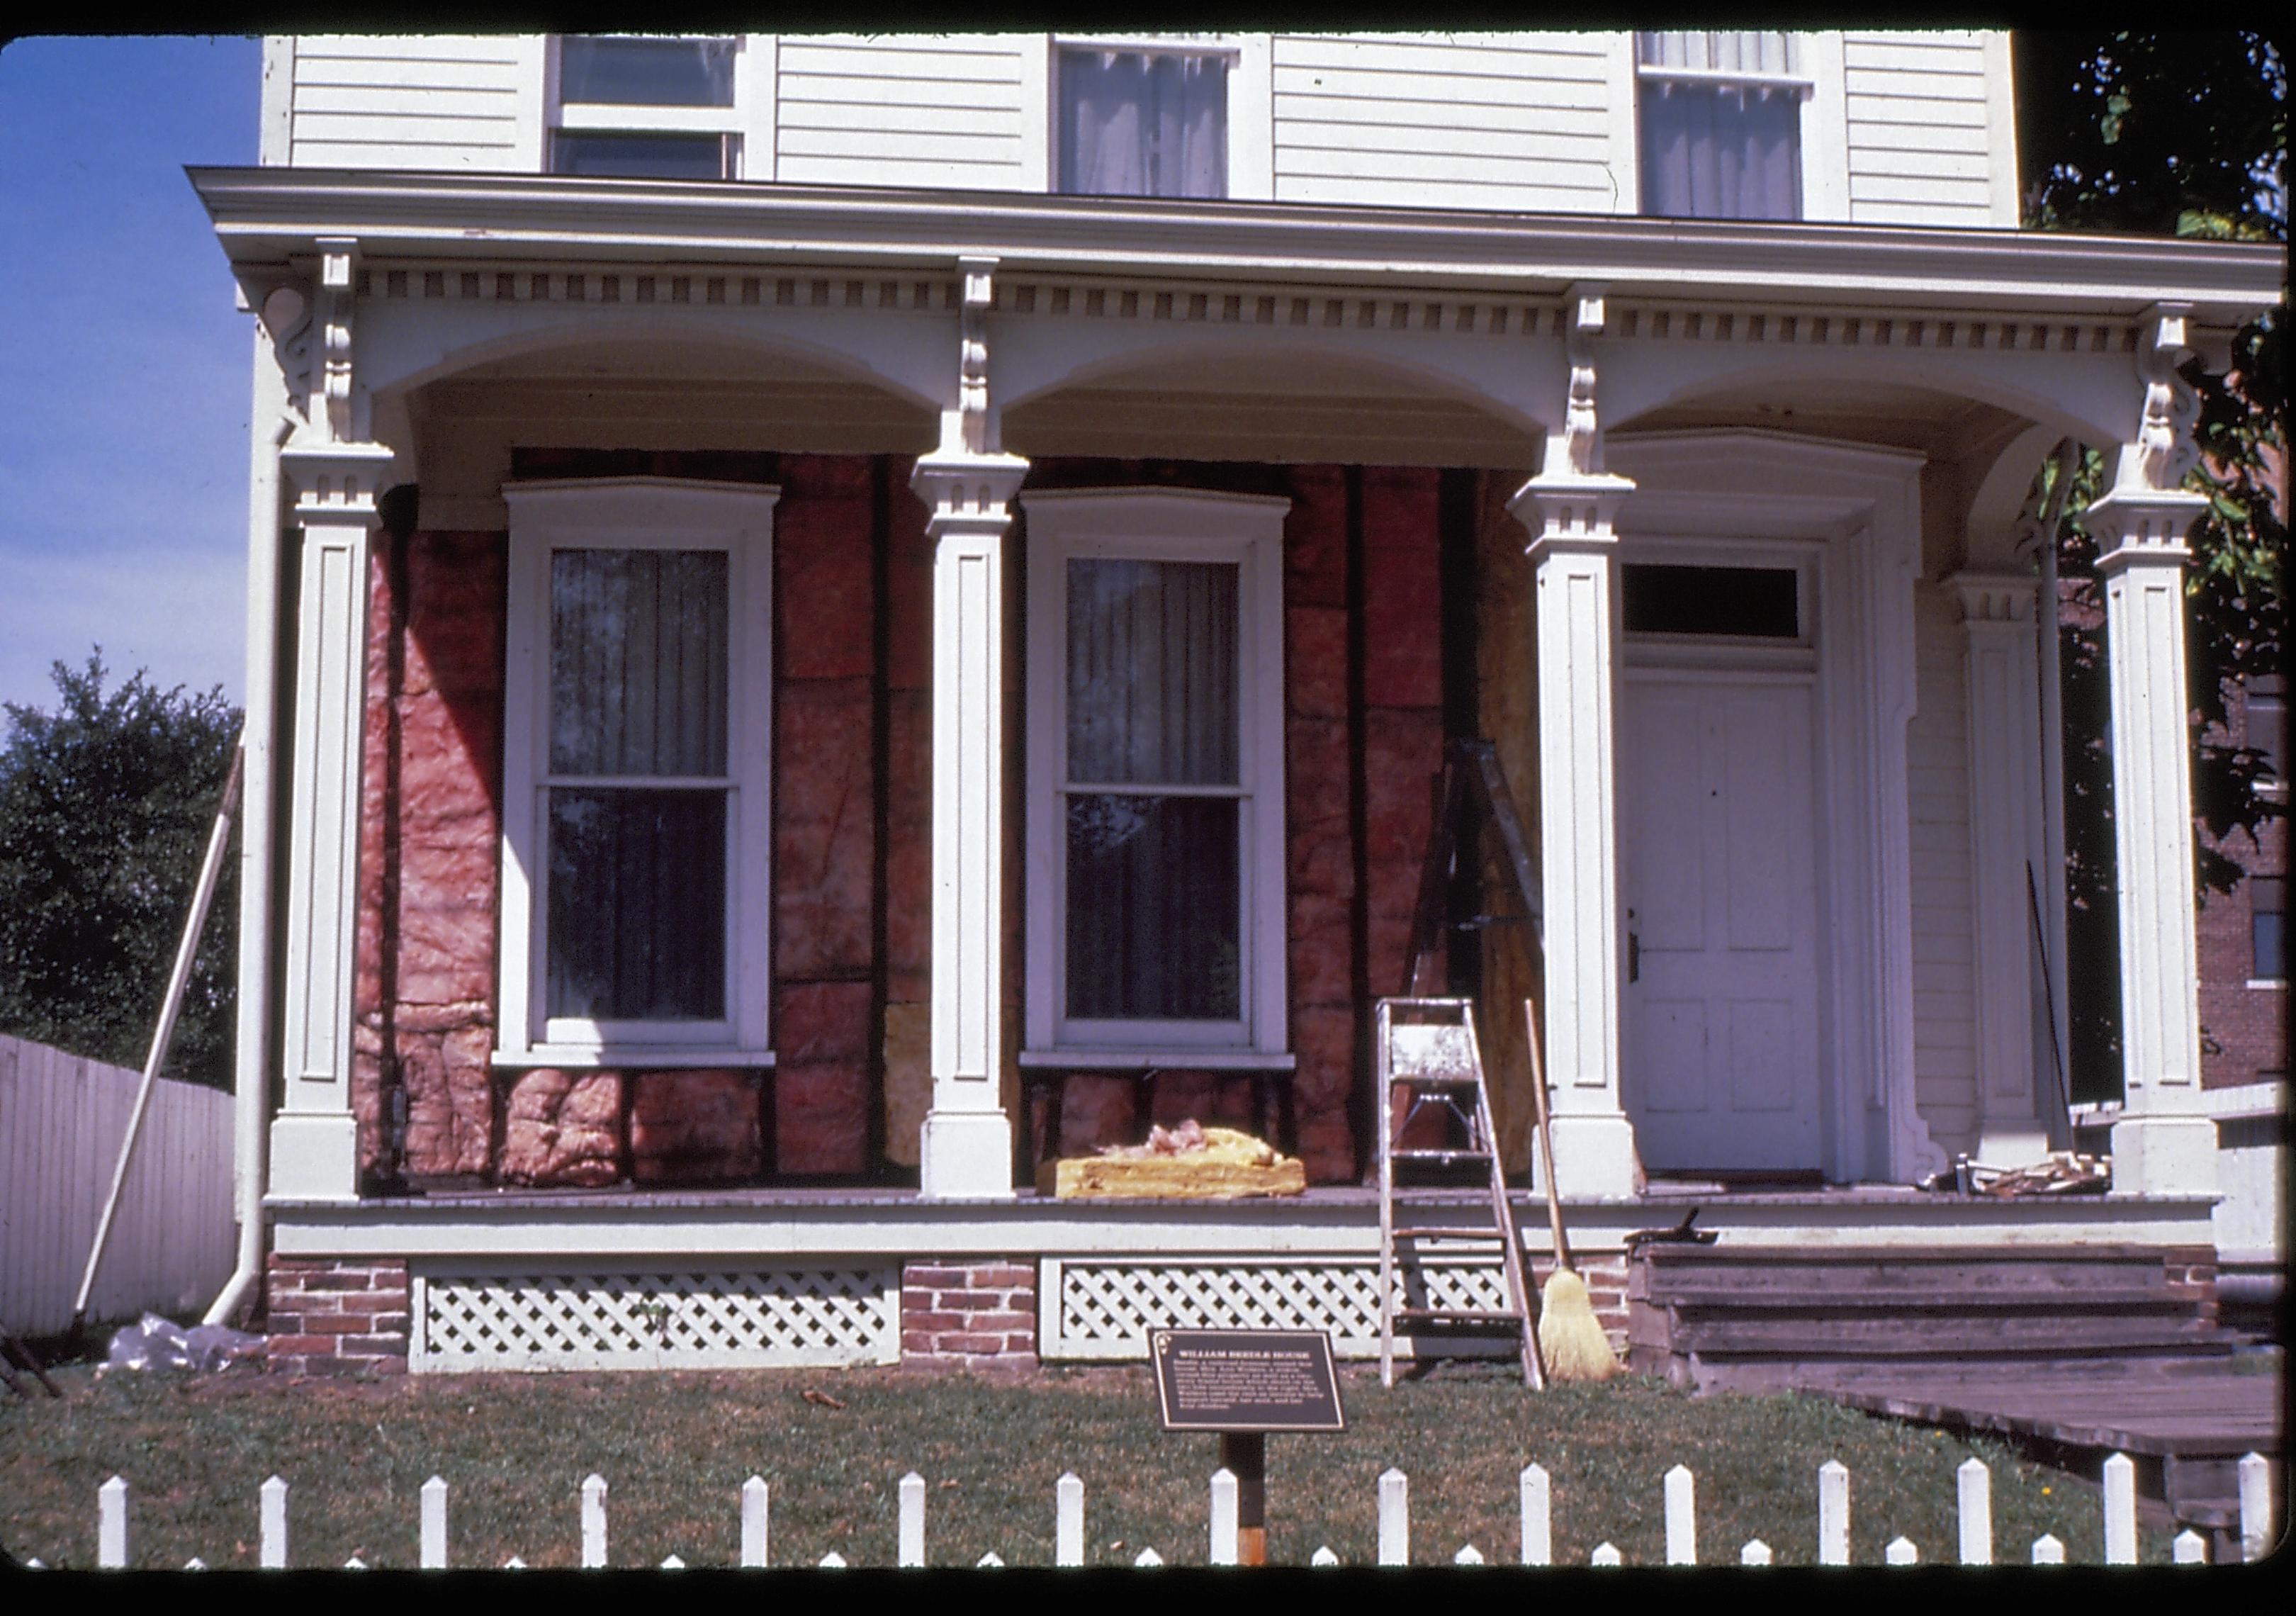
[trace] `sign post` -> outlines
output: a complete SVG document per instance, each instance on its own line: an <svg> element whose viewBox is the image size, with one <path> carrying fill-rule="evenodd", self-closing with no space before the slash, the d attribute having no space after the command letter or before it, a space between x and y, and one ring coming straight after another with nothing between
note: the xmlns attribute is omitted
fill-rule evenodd
<svg viewBox="0 0 2296 1616"><path fill-rule="evenodd" d="M1155 1373L1162 1430L1218 1431L1221 1436L1221 1463L1237 1479L1238 1562L1247 1566L1266 1564L1265 1513L1266 1435L1271 1431L1340 1431L1345 1428L1329 1336L1318 1331L1180 1330L1161 1328L1150 1331L1151 1358Z"/></svg>

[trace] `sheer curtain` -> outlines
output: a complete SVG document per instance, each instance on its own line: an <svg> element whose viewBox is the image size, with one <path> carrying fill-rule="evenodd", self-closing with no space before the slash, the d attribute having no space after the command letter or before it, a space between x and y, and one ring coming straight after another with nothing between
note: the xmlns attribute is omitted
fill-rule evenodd
<svg viewBox="0 0 2296 1616"><path fill-rule="evenodd" d="M1078 559L1069 563L1067 1014L1075 1018L1232 1020L1241 1013L1237 569L1232 564Z"/></svg>
<svg viewBox="0 0 2296 1616"><path fill-rule="evenodd" d="M1060 190L1073 194L1218 198L1226 196L1226 62L1214 57L1070 50L1060 54Z"/></svg>
<svg viewBox="0 0 2296 1616"><path fill-rule="evenodd" d="M562 550L552 556L547 1015L597 1020L718 1020L725 1014L725 972L728 652L726 554L716 551Z"/></svg>
<svg viewBox="0 0 2296 1616"><path fill-rule="evenodd" d="M1793 82L1791 41L1784 32L1647 32L1637 36L1637 61L1647 70L1638 85L1643 213L1662 217L1787 220L1800 218L1802 185L1800 159L1800 87ZM1666 69L1742 76L1746 83L1704 83L1667 78Z"/></svg>

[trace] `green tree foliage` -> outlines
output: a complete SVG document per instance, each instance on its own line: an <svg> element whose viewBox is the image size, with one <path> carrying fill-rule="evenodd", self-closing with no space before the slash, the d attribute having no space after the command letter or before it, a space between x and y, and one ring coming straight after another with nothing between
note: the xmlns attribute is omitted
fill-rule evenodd
<svg viewBox="0 0 2296 1616"><path fill-rule="evenodd" d="M5 746L0 748L0 1031L140 1070L149 1046L242 718L217 688L199 695L153 687L142 670L108 692L99 650L80 670L54 663L54 710L7 703ZM171 1045L168 1073L222 1087L232 1083L236 919L236 859L226 859Z"/></svg>
<svg viewBox="0 0 2296 1616"><path fill-rule="evenodd" d="M2275 43L2259 33L2024 33L2016 37L2020 153L2025 170L2024 213L2027 228L2285 242L2285 72ZM2239 332L2226 375L2185 367L2200 401L2194 437L2202 459L2188 484L2211 502L2187 539L2196 557L2188 577L2194 812L2210 835L2198 850L2201 893L2230 891L2242 870L2215 845L2239 830L2252 833L2278 806L2253 791L2263 759L2225 739L2227 693L2250 677L2278 670L2284 625L2285 301ZM2118 947L2106 722L2109 708L2094 539L2081 528L2079 511L2108 486L2111 467L2093 447L2077 470L2059 535L2060 570L2072 596L2062 625L2072 1029L2076 1097L2095 1097L2118 1091Z"/></svg>

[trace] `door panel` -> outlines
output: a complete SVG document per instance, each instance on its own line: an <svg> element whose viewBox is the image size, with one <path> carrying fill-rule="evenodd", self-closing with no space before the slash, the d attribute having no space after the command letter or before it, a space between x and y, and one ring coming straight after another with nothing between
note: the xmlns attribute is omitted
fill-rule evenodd
<svg viewBox="0 0 2296 1616"><path fill-rule="evenodd" d="M1812 693L1808 683L1759 681L1705 670L1661 676L1630 673L1622 708L1623 879L1639 969L1626 990L1624 1091L1645 1165L1655 1170L1811 1169L1821 1165L1818 918L1812 761Z"/></svg>

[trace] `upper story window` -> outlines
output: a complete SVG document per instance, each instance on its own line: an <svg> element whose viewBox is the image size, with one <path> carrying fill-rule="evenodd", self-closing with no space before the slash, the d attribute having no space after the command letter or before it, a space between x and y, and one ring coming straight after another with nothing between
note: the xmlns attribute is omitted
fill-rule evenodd
<svg viewBox="0 0 2296 1616"><path fill-rule="evenodd" d="M551 138L550 171L562 174L699 179L737 178L741 175L741 139L735 122L736 65L741 42L732 38L571 36L558 40L557 110Z"/></svg>
<svg viewBox="0 0 2296 1616"><path fill-rule="evenodd" d="M1023 495L1029 529L1028 1045L1031 1052L1095 1051L1147 1059L1210 1055L1282 1057L1285 1045L1281 558L1284 500L1163 488Z"/></svg>
<svg viewBox="0 0 2296 1616"><path fill-rule="evenodd" d="M1065 45L1056 52L1056 189L1063 193L1218 199L1227 195L1227 119L1229 47L1109 46Z"/></svg>
<svg viewBox="0 0 2296 1616"><path fill-rule="evenodd" d="M777 489L629 479L509 486L511 566L506 662L500 1040L505 1059L576 1065L648 1054L672 1063L762 1058L767 1044L771 521Z"/></svg>
<svg viewBox="0 0 2296 1616"><path fill-rule="evenodd" d="M2261 675L2250 680L2243 692L2246 745L2261 752L2268 777L2257 781L2257 794L2284 800L2289 792L2286 768L2287 720L2283 677L2278 675Z"/></svg>
<svg viewBox="0 0 2296 1616"><path fill-rule="evenodd" d="M1790 221L1802 217L1801 115L1812 80L1798 70L1792 35L1767 31L1669 31L1636 34L1637 117L1643 214L1661 217Z"/></svg>

